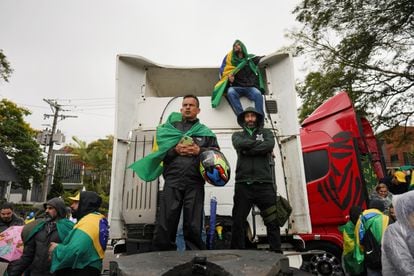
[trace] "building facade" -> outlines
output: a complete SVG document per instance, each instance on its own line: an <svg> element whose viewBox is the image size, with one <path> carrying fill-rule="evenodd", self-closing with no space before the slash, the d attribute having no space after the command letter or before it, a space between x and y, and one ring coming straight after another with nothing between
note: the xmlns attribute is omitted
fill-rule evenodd
<svg viewBox="0 0 414 276"><path fill-rule="evenodd" d="M414 165L414 127L412 126L402 127L404 126L400 126L393 129L381 132L378 136L382 144L382 149L387 169L388 168L393 168L402 166L407 165Z"/></svg>

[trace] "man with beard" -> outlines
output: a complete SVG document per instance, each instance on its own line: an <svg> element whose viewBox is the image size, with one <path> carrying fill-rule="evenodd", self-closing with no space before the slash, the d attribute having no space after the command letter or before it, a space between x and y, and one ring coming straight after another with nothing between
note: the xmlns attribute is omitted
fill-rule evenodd
<svg viewBox="0 0 414 276"><path fill-rule="evenodd" d="M268 240L271 251L281 253L280 229L276 219L276 188L273 183L273 179L271 163L272 154L275 144L275 140L271 130L263 128L263 115L252 107L248 107L245 111L239 114L237 118L239 124L243 129L243 131L233 133L232 138L232 142L238 157L236 169L235 188L233 201L232 220L233 220L232 231L231 248L236 249L245 249L245 221L254 203L260 209L260 213L266 226Z"/></svg>
<svg viewBox="0 0 414 276"><path fill-rule="evenodd" d="M63 241L73 227L74 224L66 218L66 207L64 201L60 198L53 198L44 204L45 212L44 218L38 219L28 224L23 228L22 237L24 244L24 250L21 258L9 264L7 271L9 276L20 276L25 270L29 271L31 276L36 276L53 275L49 272L51 263L48 254L48 249L51 242L59 242Z"/></svg>
<svg viewBox="0 0 414 276"><path fill-rule="evenodd" d="M52 260L51 271L58 275L68 275L87 276L100 275L102 268L102 263L104 256L109 234L108 229L108 223L104 215L97 212L101 205L102 201L101 197L96 193L91 191L84 191L79 194L79 201L74 200L71 206L73 212L73 216L78 221L66 239L61 243L51 243L49 250Z"/></svg>
<svg viewBox="0 0 414 276"><path fill-rule="evenodd" d="M0 210L0 233L2 232L11 226L17 226L24 225L24 221L15 214L13 210L13 204L7 202L2 205L2 206Z"/></svg>

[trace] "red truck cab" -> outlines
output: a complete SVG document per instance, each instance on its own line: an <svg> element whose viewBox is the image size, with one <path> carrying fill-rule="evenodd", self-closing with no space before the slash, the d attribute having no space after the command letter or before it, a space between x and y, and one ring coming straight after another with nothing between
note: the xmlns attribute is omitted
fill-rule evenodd
<svg viewBox="0 0 414 276"><path fill-rule="evenodd" d="M337 256L342 252L342 236L337 227L347 222L350 208L355 205L366 208L369 193L377 183L378 179L383 178L385 169L382 164L380 151L372 129L369 123L365 118L361 118L357 115L351 100L346 92L340 92L317 108L307 119L303 121L300 135L301 139L308 196L312 227L312 233L300 236L305 240L307 249L320 249L328 251Z"/></svg>

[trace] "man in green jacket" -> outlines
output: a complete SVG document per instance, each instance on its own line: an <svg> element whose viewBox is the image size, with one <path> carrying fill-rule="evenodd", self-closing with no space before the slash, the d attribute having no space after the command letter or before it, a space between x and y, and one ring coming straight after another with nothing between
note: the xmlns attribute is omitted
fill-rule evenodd
<svg viewBox="0 0 414 276"><path fill-rule="evenodd" d="M60 198L51 198L47 203L44 204L45 212L44 218L37 219L24 226L22 234L22 238L24 243L24 249L23 254L20 259L10 263L7 270L8 276L21 276L26 270L30 276L42 276L53 275L49 272L51 264L48 253L48 247L53 242L62 242L73 228L74 224L66 218L66 207L64 201Z"/></svg>
<svg viewBox="0 0 414 276"><path fill-rule="evenodd" d="M232 213L233 222L231 247L234 249L245 249L245 221L253 205L258 206L267 229L267 233L270 250L281 253L280 229L277 223L275 214L276 192L273 182L271 162L272 153L275 143L274 137L271 131L263 128L263 115L250 106L245 111L239 114L237 118L239 124L243 129L243 131L235 132L232 137L232 142L238 156L236 172L234 202Z"/></svg>

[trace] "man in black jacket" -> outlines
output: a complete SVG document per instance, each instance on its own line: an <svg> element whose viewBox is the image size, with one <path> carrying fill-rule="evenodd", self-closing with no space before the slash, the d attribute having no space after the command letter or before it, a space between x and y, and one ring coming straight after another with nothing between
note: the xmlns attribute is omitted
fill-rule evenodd
<svg viewBox="0 0 414 276"><path fill-rule="evenodd" d="M273 184L272 169L270 164L270 160L275 143L274 137L271 131L263 128L263 115L250 106L237 117L239 125L243 128L243 131L235 132L232 137L232 142L238 156L236 172L234 202L232 213L233 218L231 247L234 249L245 249L245 221L253 205L257 205L260 210L267 229L267 233L270 250L281 253L280 229L274 217L276 198L276 192Z"/></svg>
<svg viewBox="0 0 414 276"><path fill-rule="evenodd" d="M199 171L200 163L199 157L200 153L210 148L219 148L215 135L205 126L200 124L197 116L200 111L198 98L193 95L186 95L183 99L181 110L181 120L172 122L173 127L183 133L183 138L173 147L169 150L163 160L163 176L165 180L164 188L160 198L160 207L158 219L154 234L153 245L153 250L159 251L168 250L176 250L176 234L182 208L183 210L183 229L185 242L187 250L205 249L205 245L202 240L201 236L203 224L204 186L205 182ZM192 133L197 127L203 135L192 135L188 136L184 133Z"/></svg>
<svg viewBox="0 0 414 276"><path fill-rule="evenodd" d="M45 217L41 219L38 219L28 224L23 228L22 237L24 244L24 250L21 258L9 264L7 271L9 276L20 276L26 270L30 271L30 276L40 276L53 275L49 272L50 268L50 261L48 251L49 246L51 242L61 242L67 235L73 227L74 224L66 218L66 207L64 201L60 198L53 198L44 204L45 212Z"/></svg>
<svg viewBox="0 0 414 276"><path fill-rule="evenodd" d="M19 226L24 225L24 220L18 217L17 217L13 210L13 204L11 203L6 202L1 206L0 213L0 232L2 232L11 226Z"/></svg>

